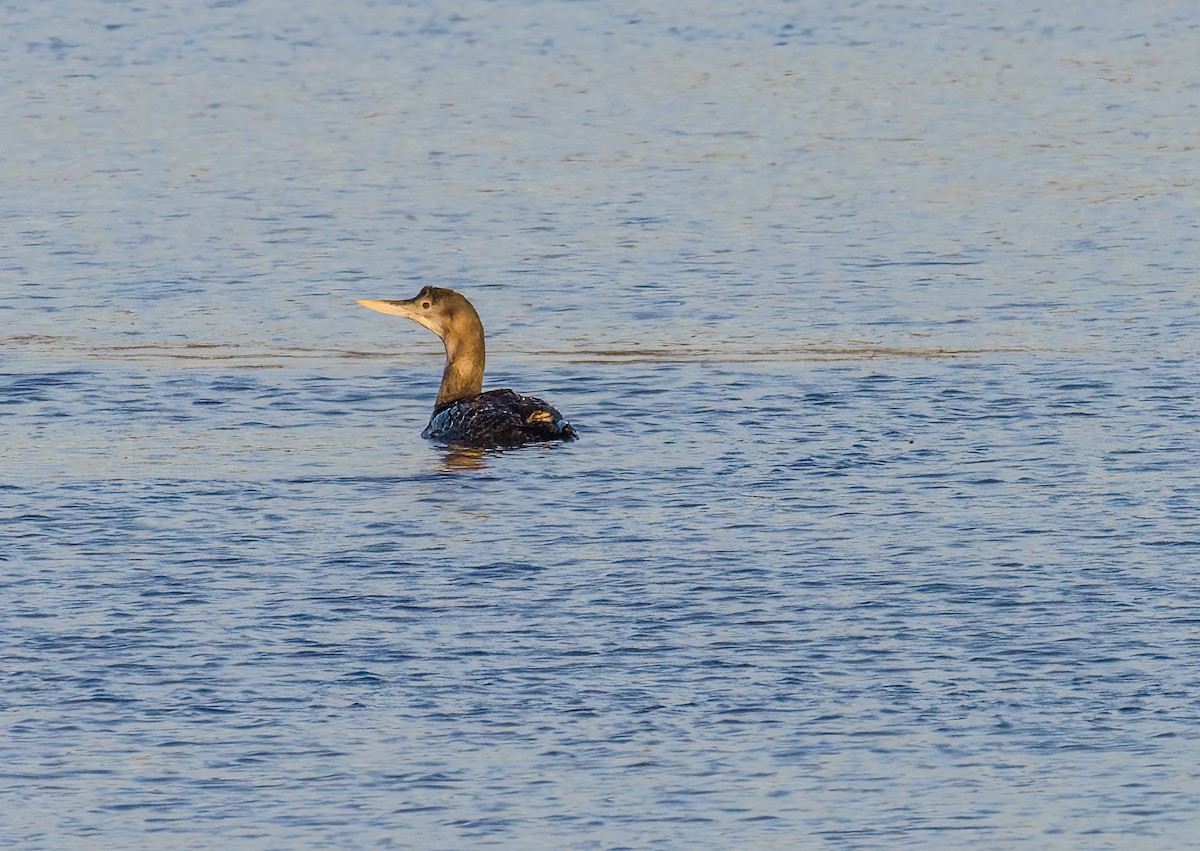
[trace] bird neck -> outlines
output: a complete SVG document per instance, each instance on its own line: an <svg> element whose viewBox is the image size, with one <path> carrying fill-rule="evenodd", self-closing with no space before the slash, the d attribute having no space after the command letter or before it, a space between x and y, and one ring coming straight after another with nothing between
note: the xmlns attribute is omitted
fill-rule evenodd
<svg viewBox="0 0 1200 851"><path fill-rule="evenodd" d="M481 393L485 362L484 329L477 317L469 317L470 320L451 330L443 339L446 350L446 361L443 376L434 408L462 398Z"/></svg>

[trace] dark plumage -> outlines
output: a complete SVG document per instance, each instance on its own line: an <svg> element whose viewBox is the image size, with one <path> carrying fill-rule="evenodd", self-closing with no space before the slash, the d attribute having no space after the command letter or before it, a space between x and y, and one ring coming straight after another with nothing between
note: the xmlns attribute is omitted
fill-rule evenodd
<svg viewBox="0 0 1200 851"><path fill-rule="evenodd" d="M435 408L428 425L421 435L426 438L447 442L479 444L511 445L550 440L569 440L577 437L574 429L557 410L541 399L517 394L509 389L497 389L456 400Z"/></svg>
<svg viewBox="0 0 1200 851"><path fill-rule="evenodd" d="M446 443L473 447L510 446L549 440L574 440L577 436L575 430L555 408L538 398L523 396L506 389L482 392L485 355L483 326L474 308L464 296L452 290L426 286L414 299L394 301L360 300L360 304L375 310L412 319L435 333L442 339L446 349L446 365L431 419L421 436Z"/></svg>

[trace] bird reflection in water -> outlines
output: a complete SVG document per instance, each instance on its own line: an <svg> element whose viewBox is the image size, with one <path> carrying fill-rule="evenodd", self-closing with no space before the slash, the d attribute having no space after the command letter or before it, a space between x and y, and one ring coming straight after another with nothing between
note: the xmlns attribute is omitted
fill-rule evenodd
<svg viewBox="0 0 1200 851"><path fill-rule="evenodd" d="M448 446L444 454L441 472L456 472L470 470L485 469L488 465L487 456L489 451L483 448L463 446Z"/></svg>

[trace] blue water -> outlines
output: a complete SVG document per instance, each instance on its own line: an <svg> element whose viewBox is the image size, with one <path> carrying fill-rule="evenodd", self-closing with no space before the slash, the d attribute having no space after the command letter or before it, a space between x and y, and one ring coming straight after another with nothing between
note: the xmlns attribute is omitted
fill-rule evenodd
<svg viewBox="0 0 1200 851"><path fill-rule="evenodd" d="M5 5L0 298L0 833L11 848L1188 848L1200 834L1200 467L1196 107L1195 13L1187 3L957 6L684 3L644 8L597 3L265 3ZM489 385L544 396L580 429L579 442L486 453L454 451L420 440L442 369L439 342L417 325L356 307L355 298L408 298L428 282L470 295L489 330Z"/></svg>

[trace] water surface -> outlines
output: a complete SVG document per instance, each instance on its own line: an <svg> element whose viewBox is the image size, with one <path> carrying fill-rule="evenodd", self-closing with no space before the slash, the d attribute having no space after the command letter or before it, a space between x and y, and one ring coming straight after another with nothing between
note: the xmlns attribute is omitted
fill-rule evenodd
<svg viewBox="0 0 1200 851"><path fill-rule="evenodd" d="M1200 552L1197 391L1196 18L1189 4L932 5L687 3L650 8L594 3L268 3L7 5L0 253L0 558L3 674L0 823L13 848L533 847L1187 847L1200 830L1200 606L1193 571ZM484 454L449 450L420 440L441 369L439 343L417 326L357 308L354 298L410 297L426 282L467 291L489 327L489 384L546 396L578 426L579 442Z"/></svg>

